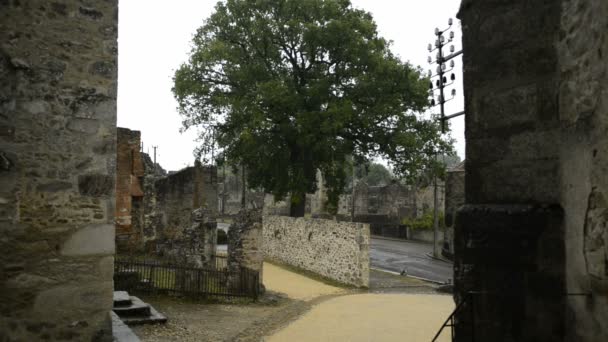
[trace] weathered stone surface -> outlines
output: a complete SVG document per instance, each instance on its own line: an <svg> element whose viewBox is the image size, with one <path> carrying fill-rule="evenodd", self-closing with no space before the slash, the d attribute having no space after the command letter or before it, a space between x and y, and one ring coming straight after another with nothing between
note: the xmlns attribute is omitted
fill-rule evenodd
<svg viewBox="0 0 608 342"><path fill-rule="evenodd" d="M259 287L263 286L263 264L264 260L263 241L262 210L248 210L239 212L228 230L228 268L236 275L238 271L244 268L259 273ZM229 281L233 287L239 287L238 278L232 277Z"/></svg>
<svg viewBox="0 0 608 342"><path fill-rule="evenodd" d="M452 260L454 253L454 228L456 213L457 209L461 207L465 202L465 178L464 161L458 165L448 170L447 172L445 184L445 207L444 211L445 217L445 225L444 242L442 252L442 254Z"/></svg>
<svg viewBox="0 0 608 342"><path fill-rule="evenodd" d="M80 194L82 195L99 197L100 196L108 196L112 194L114 189L114 177L107 175L80 175L78 178L78 186ZM85 162L89 162L88 158ZM83 165L81 162L81 168Z"/></svg>
<svg viewBox="0 0 608 342"><path fill-rule="evenodd" d="M369 254L370 234L369 225L364 223L342 222L320 219L297 218L278 216L264 216L263 220L264 252L266 257L272 260L310 271L342 283L359 287L369 287Z"/></svg>
<svg viewBox="0 0 608 342"><path fill-rule="evenodd" d="M455 234L455 292L457 301L462 301L470 290L479 292L474 299L476 324L473 331L469 306L457 315L456 341L469 341L474 330L476 341L599 341L608 339L608 330L603 322L608 318L608 247L608 206L605 199L608 195L608 100L608 67L604 61L608 45L605 32L608 25L608 2L583 0L565 1L474 1L464 0L459 15L462 19L467 148L466 179L466 206L457 215ZM517 204L540 209L516 210ZM543 209L548 220L538 220Z"/></svg>
<svg viewBox="0 0 608 342"><path fill-rule="evenodd" d="M0 266L0 340L23 341L71 340L76 341L111 341L109 314L112 288L111 256L114 237L112 213L107 214L107 207L113 207L113 183L116 133L116 50L101 48L116 38L118 1L114 0L101 1L64 0L60 1L0 1L0 178ZM105 180L101 188L98 182L86 183L85 192L78 176L87 174ZM91 65L109 66L109 72L89 73ZM80 7L88 9L83 13L79 12Z"/></svg>
<svg viewBox="0 0 608 342"><path fill-rule="evenodd" d="M61 249L61 254L68 256L95 255L102 254L114 254L114 236L113 232L114 228L111 224L101 224L99 225L95 225L87 226L78 230L70 236L68 240L64 243Z"/></svg>

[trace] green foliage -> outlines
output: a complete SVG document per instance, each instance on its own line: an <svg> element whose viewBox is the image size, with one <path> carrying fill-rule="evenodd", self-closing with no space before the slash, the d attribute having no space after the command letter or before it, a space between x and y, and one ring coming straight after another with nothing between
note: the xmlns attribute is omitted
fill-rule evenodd
<svg viewBox="0 0 608 342"><path fill-rule="evenodd" d="M421 119L416 114L428 107L427 80L421 74L421 70L401 61L391 53L389 42L379 36L371 14L353 8L349 0L227 0L216 5L215 11L195 35L189 60L175 72L173 90L185 129L193 126L204 127L200 140L204 146L215 140L225 159L245 166L249 186L263 189L280 199L290 192L296 201L316 189L316 170L322 170L330 202L335 203L346 184L348 156L353 156L358 163L379 156L391 161L398 176L414 179L432 164L432 152L451 150L451 142L442 138L437 123ZM208 147L202 146L200 151L209 151Z"/></svg>
<svg viewBox="0 0 608 342"><path fill-rule="evenodd" d="M402 224L412 229L432 230L434 227L433 211L423 213L422 217L416 218L405 218L402 220ZM444 227L444 213L440 211L438 214L438 227Z"/></svg>
<svg viewBox="0 0 608 342"><path fill-rule="evenodd" d="M384 165L376 163L371 163L367 169L366 175L364 178L364 180L368 185L373 186L387 185L391 183L395 178L394 176Z"/></svg>
<svg viewBox="0 0 608 342"><path fill-rule="evenodd" d="M371 186L381 186L390 184L393 181L397 180L394 174L382 164L370 162L357 165L355 168L355 175L357 183L362 181ZM346 171L346 181L347 187L344 191L348 192L352 191L351 184L352 186L352 164L348 164Z"/></svg>

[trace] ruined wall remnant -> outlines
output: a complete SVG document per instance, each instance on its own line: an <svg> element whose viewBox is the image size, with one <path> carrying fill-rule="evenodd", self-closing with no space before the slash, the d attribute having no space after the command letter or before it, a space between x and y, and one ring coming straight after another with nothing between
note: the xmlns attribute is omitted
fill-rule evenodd
<svg viewBox="0 0 608 342"><path fill-rule="evenodd" d="M141 133L124 128L117 128L116 167L116 206L115 210L116 224L116 243L118 251L129 251L137 248L141 241L142 237L138 225L143 219L141 216L143 214L139 209L142 205L144 194L142 183L145 175L145 169L142 157L141 148Z"/></svg>
<svg viewBox="0 0 608 342"><path fill-rule="evenodd" d="M309 271L342 283L359 287L369 287L369 254L370 232L369 225L363 223L343 222L321 219L296 218L280 216L264 216L263 221L264 251L266 258Z"/></svg>
<svg viewBox="0 0 608 342"><path fill-rule="evenodd" d="M164 178L158 179L155 184L156 194L156 199L155 216L156 214L155 239L163 244L165 240L171 240L177 236L184 228L190 226L190 215L196 208L203 208L209 211L214 216L218 214L217 199L217 181L216 168L212 166L203 166L198 162L192 167L188 167L170 175Z"/></svg>
<svg viewBox="0 0 608 342"><path fill-rule="evenodd" d="M264 260L262 226L262 214L261 210L249 210L245 211L241 211L235 218L228 231L228 269L236 274L243 268L259 273L259 285L263 284L263 264ZM230 281L236 283L241 280L233 277ZM231 284L234 286L238 284Z"/></svg>
<svg viewBox="0 0 608 342"><path fill-rule="evenodd" d="M608 2L582 0L494 2L490 4L464 0L460 12L464 36L463 49L467 145L465 206L457 213L455 232L455 285L457 301L462 301L469 291L477 291L474 299L475 327L467 306L457 318L456 341L469 341L473 332L476 341L608 341L608 329L604 323L608 318L608 289L606 242L608 227L606 200L608 193L608 95L608 66L605 62L608 43L605 32L608 25Z"/></svg>
<svg viewBox="0 0 608 342"><path fill-rule="evenodd" d="M217 236L217 224L215 214L209 209L198 208L193 211L190 216L190 225L184 226L173 235L172 239L166 239L160 244L157 247L159 251L166 259L177 263L184 266L203 268L215 267L215 256Z"/></svg>
<svg viewBox="0 0 608 342"><path fill-rule="evenodd" d="M159 217L156 211L156 192L155 181L166 176L166 172L160 165L153 162L148 154L141 152L141 132L119 127L117 131L116 191L116 248L119 253L128 253L150 251L154 247L148 246L150 242L155 240Z"/></svg>
<svg viewBox="0 0 608 342"><path fill-rule="evenodd" d="M284 200L280 201L275 201L274 196L267 193L264 198L263 215L271 215L290 216L290 197L288 197Z"/></svg>
<svg viewBox="0 0 608 342"><path fill-rule="evenodd" d="M116 154L117 2L112 0L100 2L69 0L56 2L0 1L0 165L0 340L21 341L61 340L84 341L111 341L109 313L112 307L114 235L114 187Z"/></svg>
<svg viewBox="0 0 608 342"><path fill-rule="evenodd" d="M445 208L444 212L445 222L444 242L442 251L443 255L451 259L454 253L454 237L454 226L456 213L457 209L465 204L465 176L464 161L453 167L447 170L445 185Z"/></svg>

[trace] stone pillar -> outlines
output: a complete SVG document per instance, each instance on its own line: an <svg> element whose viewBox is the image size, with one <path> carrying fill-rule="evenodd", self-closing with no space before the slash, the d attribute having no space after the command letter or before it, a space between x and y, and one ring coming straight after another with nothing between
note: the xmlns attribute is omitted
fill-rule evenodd
<svg viewBox="0 0 608 342"><path fill-rule="evenodd" d="M217 225L214 214L210 210L200 208L193 211L191 215L192 226L184 228L182 232L171 241L168 245L171 249L164 252L175 259L180 266L200 268L215 268L215 256L217 233ZM176 287L183 289L196 289L200 284L197 272L180 269L176 275Z"/></svg>
<svg viewBox="0 0 608 342"><path fill-rule="evenodd" d="M263 263L264 259L263 248L262 214L261 210L249 210L239 212L228 230L228 267L230 271L237 272L243 268L254 271L259 272L259 282L260 288L263 288ZM232 286L238 286L238 279L234 278L229 280Z"/></svg>
<svg viewBox="0 0 608 342"><path fill-rule="evenodd" d="M114 0L102 1L25 1L7 0L0 3L0 252L0 340L7 341L112 341L109 313L112 307L113 279L115 178L116 162L117 22L118 1Z"/></svg>
<svg viewBox="0 0 608 342"><path fill-rule="evenodd" d="M200 208L193 211L191 215L191 220L192 224L182 230L181 234L175 236L171 244L174 250L172 254L176 256L179 263L184 266L195 267L204 267L206 268L215 267L215 257L217 234L217 224L215 216L211 211L207 209Z"/></svg>
<svg viewBox="0 0 608 342"><path fill-rule="evenodd" d="M457 214L455 232L455 288L457 302L472 298L457 317L456 341L470 341L473 333L476 341L602 341L608 339L608 329L604 323L608 318L608 252L608 206L606 202L608 187L606 172L608 161L608 79L606 28L608 24L608 2L584 0L545 1L541 0L481 1L463 0L459 15L462 21L467 150L465 205Z"/></svg>

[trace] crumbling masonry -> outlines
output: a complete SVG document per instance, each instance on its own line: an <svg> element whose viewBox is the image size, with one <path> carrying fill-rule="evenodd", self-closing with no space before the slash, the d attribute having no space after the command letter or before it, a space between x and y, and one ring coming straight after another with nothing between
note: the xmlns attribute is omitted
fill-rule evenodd
<svg viewBox="0 0 608 342"><path fill-rule="evenodd" d="M154 253L171 255L176 253L174 240L180 238L185 230L190 229L193 224L193 211L204 208L206 220L213 216L214 223L217 212L217 182L216 167L204 166L199 163L168 175L158 164L155 165L146 153L141 152L141 132L118 127L117 149L116 222L116 245L119 253Z"/></svg>
<svg viewBox="0 0 608 342"><path fill-rule="evenodd" d="M71 0L55 1L29 1L5 0L0 3L0 251L0 341L70 340L75 341L112 341L109 312L112 308L114 236L114 185L116 161L117 18L118 5L116 0L100 1Z"/></svg>

